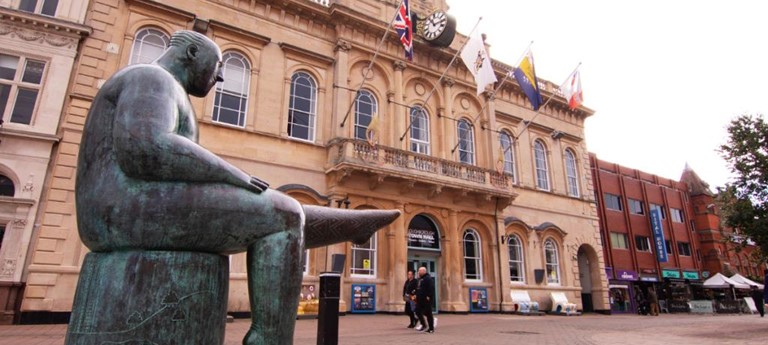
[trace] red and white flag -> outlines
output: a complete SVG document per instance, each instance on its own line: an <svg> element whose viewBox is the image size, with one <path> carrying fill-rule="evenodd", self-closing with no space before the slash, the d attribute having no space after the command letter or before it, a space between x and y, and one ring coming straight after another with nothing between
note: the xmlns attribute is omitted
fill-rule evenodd
<svg viewBox="0 0 768 345"><path fill-rule="evenodd" d="M583 95L580 78L580 74L578 69L571 74L571 75L566 81L561 88L564 97L568 103L571 110L578 108L583 102Z"/></svg>

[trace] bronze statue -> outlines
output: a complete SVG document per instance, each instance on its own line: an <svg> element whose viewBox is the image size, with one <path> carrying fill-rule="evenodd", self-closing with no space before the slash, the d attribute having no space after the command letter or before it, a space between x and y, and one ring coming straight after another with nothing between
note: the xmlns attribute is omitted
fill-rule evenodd
<svg viewBox="0 0 768 345"><path fill-rule="evenodd" d="M364 242L378 229L392 222L400 213L396 210L375 210L359 211L300 205L295 199L269 188L265 182L244 172L199 145L196 119L188 95L204 97L217 82L222 82L222 55L217 45L204 35L190 31L179 31L172 36L169 49L153 63L129 66L119 71L104 84L94 100L85 125L78 162L76 196L79 233L85 245L94 252L137 251L180 251L228 254L246 251L252 325L243 344L291 344L302 277L301 260L307 234L307 248L346 241Z"/></svg>

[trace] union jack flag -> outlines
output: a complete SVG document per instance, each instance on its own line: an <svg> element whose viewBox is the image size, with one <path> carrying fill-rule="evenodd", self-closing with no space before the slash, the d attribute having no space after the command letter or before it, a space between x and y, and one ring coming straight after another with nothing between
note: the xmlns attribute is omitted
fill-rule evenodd
<svg viewBox="0 0 768 345"><path fill-rule="evenodd" d="M405 53L405 57L410 61L412 61L413 53L413 27L411 19L411 14L408 0L403 0L401 3L394 21L393 25L404 47Z"/></svg>

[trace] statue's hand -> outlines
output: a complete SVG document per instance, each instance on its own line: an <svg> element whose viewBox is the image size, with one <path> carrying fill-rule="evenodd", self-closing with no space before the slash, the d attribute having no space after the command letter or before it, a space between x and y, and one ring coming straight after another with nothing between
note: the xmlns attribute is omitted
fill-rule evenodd
<svg viewBox="0 0 768 345"><path fill-rule="evenodd" d="M268 183L254 176L251 176L249 185L251 186L250 190L256 193L260 193L268 189L269 185Z"/></svg>

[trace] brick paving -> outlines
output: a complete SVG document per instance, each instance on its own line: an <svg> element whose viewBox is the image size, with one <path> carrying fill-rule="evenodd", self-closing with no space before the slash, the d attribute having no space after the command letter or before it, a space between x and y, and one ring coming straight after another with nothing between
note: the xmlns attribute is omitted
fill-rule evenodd
<svg viewBox="0 0 768 345"><path fill-rule="evenodd" d="M422 344L461 345L507 344L520 343L528 345L581 344L592 345L627 344L650 345L654 344L739 345L764 344L768 338L768 318L751 315L692 315L678 314L655 317L631 315L588 315L566 317L546 315L540 317L492 314L452 315L437 315L439 321L436 333L430 335L405 328L407 317L392 315L347 315L340 318L340 345L369 345L384 344L389 345ZM54 325L24 325L0 326L0 345L63 345L67 325ZM295 345L316 344L317 320L298 320L295 335ZM227 325L226 345L239 345L249 325L247 320L238 319Z"/></svg>

